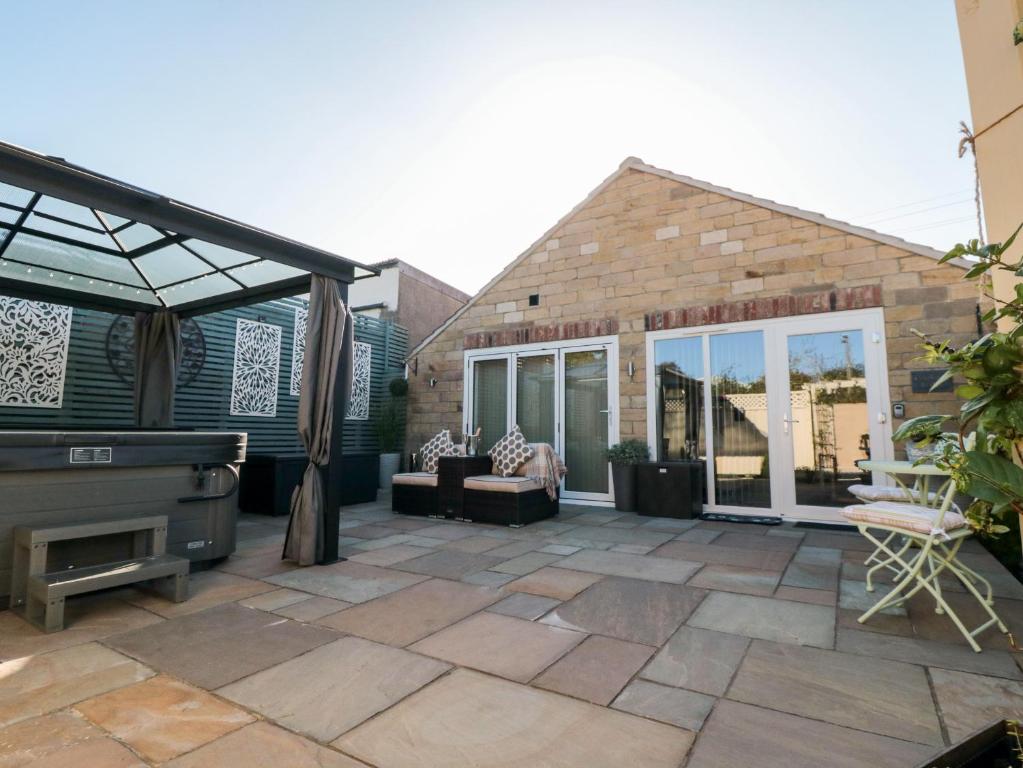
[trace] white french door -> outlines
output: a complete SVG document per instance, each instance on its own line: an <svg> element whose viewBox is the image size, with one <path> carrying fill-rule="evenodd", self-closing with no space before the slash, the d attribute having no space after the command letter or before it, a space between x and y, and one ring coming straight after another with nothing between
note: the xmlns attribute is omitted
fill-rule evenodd
<svg viewBox="0 0 1023 768"><path fill-rule="evenodd" d="M649 333L647 340L648 433L652 453L660 460L699 459L707 463L707 511L746 515L764 515L823 522L840 522L839 509L855 500L848 492L849 485L870 480L855 465L860 458L890 458L891 450L883 310L871 309Z"/></svg>
<svg viewBox="0 0 1023 768"><path fill-rule="evenodd" d="M463 429L470 433L481 428L481 450L486 451L517 423L528 441L551 443L570 470L562 484L562 498L595 503L607 503L613 500L606 451L618 438L617 340L612 336L594 340L540 344L465 352Z"/></svg>

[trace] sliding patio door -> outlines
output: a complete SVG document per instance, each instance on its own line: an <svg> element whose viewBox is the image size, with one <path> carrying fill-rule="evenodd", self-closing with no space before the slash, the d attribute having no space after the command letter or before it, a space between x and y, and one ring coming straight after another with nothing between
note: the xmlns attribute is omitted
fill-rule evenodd
<svg viewBox="0 0 1023 768"><path fill-rule="evenodd" d="M854 501L847 488L853 483L872 481L855 465L859 459L891 457L882 310L876 309L689 329L648 333L648 426L651 450L661 461L696 459L707 463L707 511L744 515L767 515L824 522L840 522L839 509Z"/></svg>
<svg viewBox="0 0 1023 768"><path fill-rule="evenodd" d="M562 485L562 498L603 503L612 501L607 449L618 436L614 405L617 401L617 383L611 373L616 370L616 343L609 339L595 344L565 343L526 346L466 355L465 428L470 433L480 427L482 449L487 450L517 423L528 442L545 442L553 445L570 470Z"/></svg>

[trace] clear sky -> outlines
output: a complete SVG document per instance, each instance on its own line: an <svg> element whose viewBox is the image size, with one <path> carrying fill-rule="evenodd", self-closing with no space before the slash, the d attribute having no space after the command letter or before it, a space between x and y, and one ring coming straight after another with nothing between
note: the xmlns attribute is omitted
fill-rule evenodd
<svg viewBox="0 0 1023 768"><path fill-rule="evenodd" d="M972 215L972 163L956 157L958 122L970 118L952 0L673 0L496 2L363 2L222 0L118 2L12 2L4 8L4 96L0 110L0 137L365 262L399 257L467 291L477 290L633 154L654 165L943 248L977 234Z"/></svg>

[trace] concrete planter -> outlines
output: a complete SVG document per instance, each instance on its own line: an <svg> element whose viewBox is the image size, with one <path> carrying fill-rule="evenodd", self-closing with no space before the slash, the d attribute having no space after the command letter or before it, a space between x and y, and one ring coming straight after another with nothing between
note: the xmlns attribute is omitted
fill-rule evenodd
<svg viewBox="0 0 1023 768"><path fill-rule="evenodd" d="M398 473L400 466L401 454L397 452L380 454L379 479L379 487L383 490L390 490L392 486L392 478L394 474Z"/></svg>
<svg viewBox="0 0 1023 768"><path fill-rule="evenodd" d="M615 505L616 511L634 512L636 508L636 466L631 464L611 464Z"/></svg>

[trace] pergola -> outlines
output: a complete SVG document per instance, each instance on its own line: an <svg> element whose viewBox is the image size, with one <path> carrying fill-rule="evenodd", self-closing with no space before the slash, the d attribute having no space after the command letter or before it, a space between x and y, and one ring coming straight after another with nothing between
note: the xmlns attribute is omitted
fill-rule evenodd
<svg viewBox="0 0 1023 768"><path fill-rule="evenodd" d="M148 317L164 315L182 318L309 292L316 275L335 282L341 302L347 304L348 284L379 272L330 253L37 152L0 142L0 294L136 316L136 327ZM351 380L344 355L326 356L337 364L323 380L334 400L328 463L320 469L325 487L324 524L326 531L321 562L336 561L341 487L340 462L346 388L332 383ZM310 309L310 324L320 314Z"/></svg>

